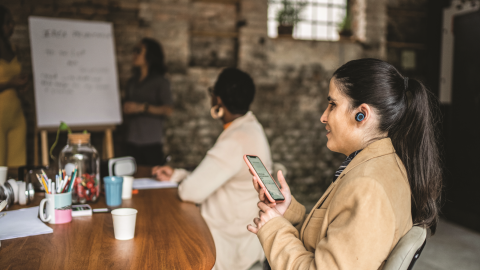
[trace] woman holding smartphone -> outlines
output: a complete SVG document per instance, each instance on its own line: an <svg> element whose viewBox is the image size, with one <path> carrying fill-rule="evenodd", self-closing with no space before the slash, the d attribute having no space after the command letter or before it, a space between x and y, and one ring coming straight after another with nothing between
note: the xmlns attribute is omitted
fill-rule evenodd
<svg viewBox="0 0 480 270"><path fill-rule="evenodd" d="M257 194L251 187L247 165L243 161L242 156L246 154L253 154L261 157L266 167L271 170L272 164L269 145L262 126L249 109L255 94L255 86L253 80L247 73L235 68L226 68L220 73L213 88L208 89L211 100L211 114L213 118L222 121L224 129L213 146L193 172L189 172L183 169L174 169L168 166L158 166L153 168L152 173L161 181L167 181L180 182L178 189L179 196L182 200L201 204L201 213L209 228L215 243L216 251L216 262L213 270L247 270L258 261L263 260L264 256L261 246L256 237L244 229L246 225L257 212L256 204Z"/></svg>
<svg viewBox="0 0 480 270"><path fill-rule="evenodd" d="M254 219L255 226L249 225L247 229L258 236L272 269L382 269L387 257L399 240L415 225L430 228L433 235L438 221L438 205L442 184L442 175L439 152L437 143L436 118L439 114L434 97L421 82L401 75L392 65L377 59L361 59L348 62L335 72L329 86L329 105L320 120L326 125L328 142L327 147L332 151L345 154L347 158L336 172L332 183L310 213L306 215L305 207L294 199L284 178L279 171L278 177L285 200L280 203L272 203L265 199L264 190L259 188L257 176L253 178L254 185L259 194L259 217Z"/></svg>

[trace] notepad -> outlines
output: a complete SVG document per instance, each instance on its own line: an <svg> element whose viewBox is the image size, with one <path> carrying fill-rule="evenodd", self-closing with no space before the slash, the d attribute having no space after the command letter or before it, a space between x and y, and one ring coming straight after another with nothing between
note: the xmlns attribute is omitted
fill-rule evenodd
<svg viewBox="0 0 480 270"><path fill-rule="evenodd" d="M4 240L17 238L37 235L53 233L53 229L44 224L38 217L39 207L26 208L17 210L2 212L7 214L0 219L0 240Z"/></svg>
<svg viewBox="0 0 480 270"><path fill-rule="evenodd" d="M158 181L154 179L148 178L138 178L133 181L133 185L132 188L135 189L141 190L146 189L155 189L170 188L174 188L178 187L178 183L170 182Z"/></svg>

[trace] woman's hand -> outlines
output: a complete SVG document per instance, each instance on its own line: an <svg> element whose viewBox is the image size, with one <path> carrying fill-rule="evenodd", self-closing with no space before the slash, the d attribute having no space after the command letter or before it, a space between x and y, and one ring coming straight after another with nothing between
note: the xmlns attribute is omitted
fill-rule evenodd
<svg viewBox="0 0 480 270"><path fill-rule="evenodd" d="M279 211L275 208L272 208L268 206L268 205L261 201L262 202L258 202L257 206L258 206L260 210L259 213L259 217L255 218L253 220L256 226L256 227L250 224L247 226L247 230L255 234L257 234L261 227L267 223L267 222L276 217L282 216Z"/></svg>
<svg viewBox="0 0 480 270"><path fill-rule="evenodd" d="M265 194L265 190L261 187L259 183L260 179L258 179L250 170L250 172L253 176L253 184L256 191L258 192L260 201L265 203L267 206L271 207L275 207L282 216L285 213L291 202L292 198L290 190L288 185L283 175L282 171L278 171L277 175L277 179L278 179L281 186L280 190L283 195L285 199L284 201L279 203L273 202L273 203L269 201Z"/></svg>
<svg viewBox="0 0 480 270"><path fill-rule="evenodd" d="M172 167L168 166L156 166L152 168L152 175L155 176L156 179L160 181L168 181L170 180L172 175L173 175L174 170Z"/></svg>
<svg viewBox="0 0 480 270"><path fill-rule="evenodd" d="M123 106L123 112L126 114L135 114L144 112L145 108L145 104L143 103L132 102L128 101L130 102L125 102Z"/></svg>

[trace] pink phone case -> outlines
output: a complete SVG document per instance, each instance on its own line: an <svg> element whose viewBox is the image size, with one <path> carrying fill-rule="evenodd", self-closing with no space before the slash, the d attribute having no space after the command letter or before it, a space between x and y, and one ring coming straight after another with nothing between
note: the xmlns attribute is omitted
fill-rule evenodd
<svg viewBox="0 0 480 270"><path fill-rule="evenodd" d="M283 200L275 200L273 199L258 175L253 167L247 157L248 156L256 157L262 162L263 166L265 166L259 157L254 155L244 155L243 158L249 168L251 172L255 174L255 175L259 180L258 182L259 184L265 192L264 192L267 198L270 202L275 202L277 203L285 201ZM270 176L275 184L279 190L282 190L278 186L269 172Z"/></svg>

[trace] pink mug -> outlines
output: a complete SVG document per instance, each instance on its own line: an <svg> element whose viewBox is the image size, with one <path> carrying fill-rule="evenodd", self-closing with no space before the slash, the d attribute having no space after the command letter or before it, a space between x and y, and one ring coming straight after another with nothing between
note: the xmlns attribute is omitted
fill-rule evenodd
<svg viewBox="0 0 480 270"><path fill-rule="evenodd" d="M66 193L54 194L45 194L46 198L40 202L39 213L40 219L44 222L48 222L51 224L58 224L67 223L71 222L72 218L72 210L71 206L72 204L72 200L71 191ZM46 210L44 213L45 202L46 204Z"/></svg>

